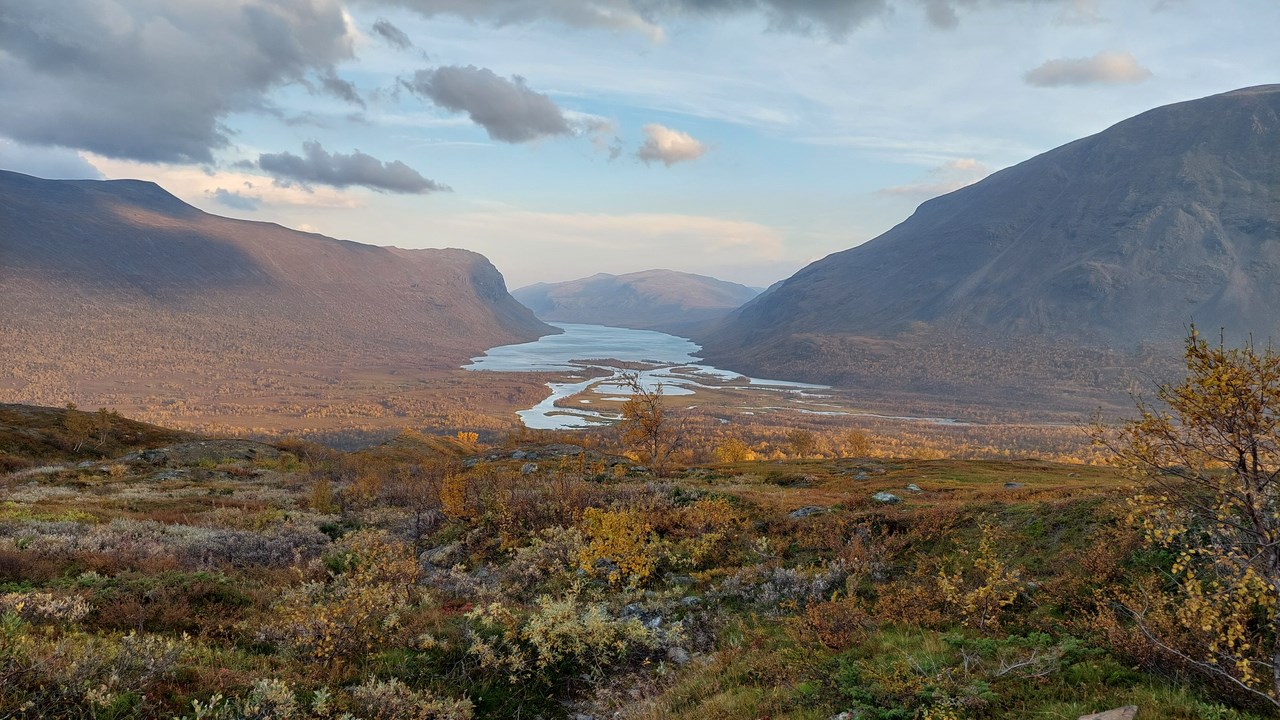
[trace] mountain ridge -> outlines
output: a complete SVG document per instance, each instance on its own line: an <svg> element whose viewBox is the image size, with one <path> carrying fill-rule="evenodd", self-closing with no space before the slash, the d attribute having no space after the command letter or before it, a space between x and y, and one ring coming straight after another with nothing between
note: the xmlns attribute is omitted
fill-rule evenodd
<svg viewBox="0 0 1280 720"><path fill-rule="evenodd" d="M758 294L753 288L707 276L664 269L655 269L618 275L600 273L574 280L556 283L538 283L513 290L512 295L524 305L531 308L541 320L606 325L680 333L698 324L721 317Z"/></svg>
<svg viewBox="0 0 1280 720"><path fill-rule="evenodd" d="M1177 343L1190 324L1280 338L1280 230L1280 84L1243 89L1154 109L998 172L977 183L922 203L908 219L871 241L816 261L696 338L705 345L709 361L756 372L865 384L877 381L866 373L814 363L798 346L897 344L904 353L935 342L1006 350L1009 361L1017 361L1017 344L1128 354ZM983 384L971 377L966 392L973 393Z"/></svg>

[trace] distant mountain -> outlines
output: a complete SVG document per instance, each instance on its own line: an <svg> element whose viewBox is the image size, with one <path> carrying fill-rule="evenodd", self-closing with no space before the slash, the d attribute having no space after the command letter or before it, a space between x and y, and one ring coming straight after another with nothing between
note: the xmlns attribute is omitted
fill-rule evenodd
<svg viewBox="0 0 1280 720"><path fill-rule="evenodd" d="M512 295L543 320L680 332L697 323L721 317L755 297L760 291L742 285L705 276L667 270L651 270L620 275L600 274L576 280L558 283L540 283L515 290Z"/></svg>
<svg viewBox="0 0 1280 720"><path fill-rule="evenodd" d="M865 386L916 389L972 396L1005 392L1058 399L1101 378L1081 366L1137 363L1151 347L1175 345L1192 322L1210 334L1225 326L1231 337L1280 338L1280 84L1246 89L1155 109L999 172L978 183L922 204L909 219L868 243L818 260L743 308L701 338L711 361L752 372Z"/></svg>
<svg viewBox="0 0 1280 720"><path fill-rule="evenodd" d="M463 250L407 250L365 245L287 229L278 225L230 219L201 212L151 183L138 181L54 181L0 171L0 324L5 330L0 353L0 399L60 405L71 395L91 394L102 399L164 397L210 393L240 394L228 388L240 382L254 382L263 397L292 398L283 385L305 378L323 388L370 367L396 371L455 367L492 345L530 340L553 331L510 297L501 274L481 255ZM190 402L216 402L208 394Z"/></svg>

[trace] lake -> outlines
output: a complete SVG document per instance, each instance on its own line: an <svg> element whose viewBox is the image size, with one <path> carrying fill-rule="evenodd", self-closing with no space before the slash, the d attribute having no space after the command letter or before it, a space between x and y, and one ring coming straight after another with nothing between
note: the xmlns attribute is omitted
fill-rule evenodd
<svg viewBox="0 0 1280 720"><path fill-rule="evenodd" d="M699 356L700 346L689 340L660 332L584 324L548 323L563 330L562 334L545 336L533 342L495 347L465 366L467 370L505 372L557 372L566 374L564 382L549 382L550 396L535 406L517 412L525 426L534 429L569 429L593 427L614 422L618 416L618 410L588 407L624 401L631 393L621 382L624 366L635 367L640 383L649 390L661 384L665 395L695 395L699 390L730 389L788 390L799 392L822 389L826 386L752 378L704 364ZM577 402L584 407L557 407L557 401L584 393L590 394Z"/></svg>

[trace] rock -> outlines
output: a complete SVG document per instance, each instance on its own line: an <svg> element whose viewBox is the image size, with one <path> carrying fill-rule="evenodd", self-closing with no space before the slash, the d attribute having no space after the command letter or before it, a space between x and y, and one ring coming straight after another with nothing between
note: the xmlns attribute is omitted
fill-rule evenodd
<svg viewBox="0 0 1280 720"><path fill-rule="evenodd" d="M858 472L854 477L855 480L864 481L870 478L866 472Z"/></svg>
<svg viewBox="0 0 1280 720"><path fill-rule="evenodd" d="M529 462L522 464L520 471L521 475L529 475L534 473L538 471L538 466L536 463Z"/></svg>
<svg viewBox="0 0 1280 720"><path fill-rule="evenodd" d="M833 716L828 720L857 720L858 716L853 713L849 711L845 711Z"/></svg>
<svg viewBox="0 0 1280 720"><path fill-rule="evenodd" d="M423 554L424 559L429 563L435 566L442 567L448 567L452 566L457 555L460 553L461 547L460 543L455 542L427 550Z"/></svg>
<svg viewBox="0 0 1280 720"><path fill-rule="evenodd" d="M674 586L690 586L695 584L695 580L689 575L675 574L668 577L669 583Z"/></svg>
<svg viewBox="0 0 1280 720"><path fill-rule="evenodd" d="M789 517L793 519L799 519L827 512L826 508L815 506L807 506L798 509L790 513Z"/></svg>
<svg viewBox="0 0 1280 720"><path fill-rule="evenodd" d="M596 720L595 716L590 714L582 713L575 713L571 716L571 720Z"/></svg>
<svg viewBox="0 0 1280 720"><path fill-rule="evenodd" d="M1003 486L1007 489L1013 489L1022 488L1023 484L1016 482L1006 482Z"/></svg>
<svg viewBox="0 0 1280 720"><path fill-rule="evenodd" d="M685 596L679 601L681 605L692 608L697 606L702 603L701 599L695 596Z"/></svg>
<svg viewBox="0 0 1280 720"><path fill-rule="evenodd" d="M688 663L690 659L689 653L681 647L672 647L667 650L666 655L667 659L677 665L683 665Z"/></svg>
<svg viewBox="0 0 1280 720"><path fill-rule="evenodd" d="M1094 714L1080 716L1079 720L1133 720L1137 717L1138 711L1137 706L1131 705Z"/></svg>
<svg viewBox="0 0 1280 720"><path fill-rule="evenodd" d="M918 485L914 484L910 484L906 486L906 491L915 494L921 493L922 489Z"/></svg>
<svg viewBox="0 0 1280 720"><path fill-rule="evenodd" d="M882 491L875 494L871 497L874 501L885 504L896 504L902 501L901 499L891 493Z"/></svg>
<svg viewBox="0 0 1280 720"><path fill-rule="evenodd" d="M519 460L525 459L529 455L524 451L518 450L513 452L511 456L512 459Z"/></svg>
<svg viewBox="0 0 1280 720"><path fill-rule="evenodd" d="M662 624L664 619L660 616L655 616L643 622L644 627L650 630L657 630Z"/></svg>

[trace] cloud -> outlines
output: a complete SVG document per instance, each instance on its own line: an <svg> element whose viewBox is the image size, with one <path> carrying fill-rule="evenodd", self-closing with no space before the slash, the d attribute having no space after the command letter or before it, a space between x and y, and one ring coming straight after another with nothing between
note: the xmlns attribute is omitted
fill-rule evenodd
<svg viewBox="0 0 1280 720"><path fill-rule="evenodd" d="M337 76L331 68L319 75L320 87L325 93L349 103L365 108L365 103L361 97L354 83Z"/></svg>
<svg viewBox="0 0 1280 720"><path fill-rule="evenodd" d="M449 191L449 188L426 178L400 161L383 162L358 150L351 154L329 153L317 141L303 144L304 157L285 152L259 155L257 166L274 176L277 180L286 184L295 182L304 186L323 185L339 188L361 186L378 191L410 194Z"/></svg>
<svg viewBox="0 0 1280 720"><path fill-rule="evenodd" d="M639 32L655 42L664 40L663 22L671 18L702 15L753 14L763 16L771 29L784 32L824 35L832 40L840 41L871 20L888 15L898 8L914 10L921 5L921 0L362 0L367 4L408 8L427 16L450 15L476 22L487 22L498 26L551 21L577 27ZM973 0L924 0L925 16L934 28L954 29L960 23L960 11L979 4ZM1067 20L1088 15L1096 0L1046 0L1068 6L1063 15ZM1027 0L992 0L993 3L1016 4Z"/></svg>
<svg viewBox="0 0 1280 720"><path fill-rule="evenodd" d="M103 175L77 152L62 148L33 147L0 138L0 169L51 179L102 179Z"/></svg>
<svg viewBox="0 0 1280 720"><path fill-rule="evenodd" d="M304 188L298 185L286 186L274 182L272 178L257 171L256 163L250 161L234 162L227 169L211 170L187 164L157 164L115 159L90 154L86 158L101 176L112 179L143 178L157 183L173 194L192 204L210 209L212 205L226 207L217 196L218 190L225 189L260 203L260 207L284 208L289 207L305 208L308 213L321 209L353 209L362 207L364 201L361 195L327 187Z"/></svg>
<svg viewBox="0 0 1280 720"><path fill-rule="evenodd" d="M510 143L526 142L545 137L573 134L573 128L563 112L548 96L529 89L522 77L502 78L489 69L470 66L446 66L418 72L404 84L409 90L448 110L467 113L471 120L484 128L492 139Z"/></svg>
<svg viewBox="0 0 1280 720"><path fill-rule="evenodd" d="M210 162L214 150L228 146L233 132L222 123L230 113L264 108L268 91L316 75L323 81L336 63L352 57L353 39L340 0L263 0L176 2L124 0L62 0L56 1L0 0L0 97L4 97L0 133L24 143L89 150L100 155L149 161Z"/></svg>
<svg viewBox="0 0 1280 720"><path fill-rule="evenodd" d="M1152 76L1151 71L1144 67L1129 53L1113 52L1102 52L1090 57L1053 59L1025 73L1024 78L1029 85L1041 87L1134 84L1142 82Z"/></svg>
<svg viewBox="0 0 1280 720"><path fill-rule="evenodd" d="M244 211L254 211L258 210L262 202L259 197L249 195L219 187L208 193L214 202L232 209Z"/></svg>
<svg viewBox="0 0 1280 720"><path fill-rule="evenodd" d="M637 2L626 0L364 0L368 4L402 7L416 11L426 16L451 15L473 21L485 21L499 26L531 23L543 20L550 20L577 27L639 32L657 43L665 38L660 27L650 20Z"/></svg>
<svg viewBox="0 0 1280 720"><path fill-rule="evenodd" d="M991 173L990 169L973 158L962 158L948 161L930 171L925 177L913 183L885 188L879 191L884 194L914 197L923 200L949 193L979 181Z"/></svg>
<svg viewBox="0 0 1280 720"><path fill-rule="evenodd" d="M376 35L380 37L390 45L401 50L406 50L414 47L414 44L408 35L395 25L385 19L379 19L372 25L372 32Z"/></svg>
<svg viewBox="0 0 1280 720"><path fill-rule="evenodd" d="M636 153L636 157L648 164L657 161L669 167L675 163L693 161L705 154L706 146L686 133L657 124L650 124L643 127L646 139Z"/></svg>

